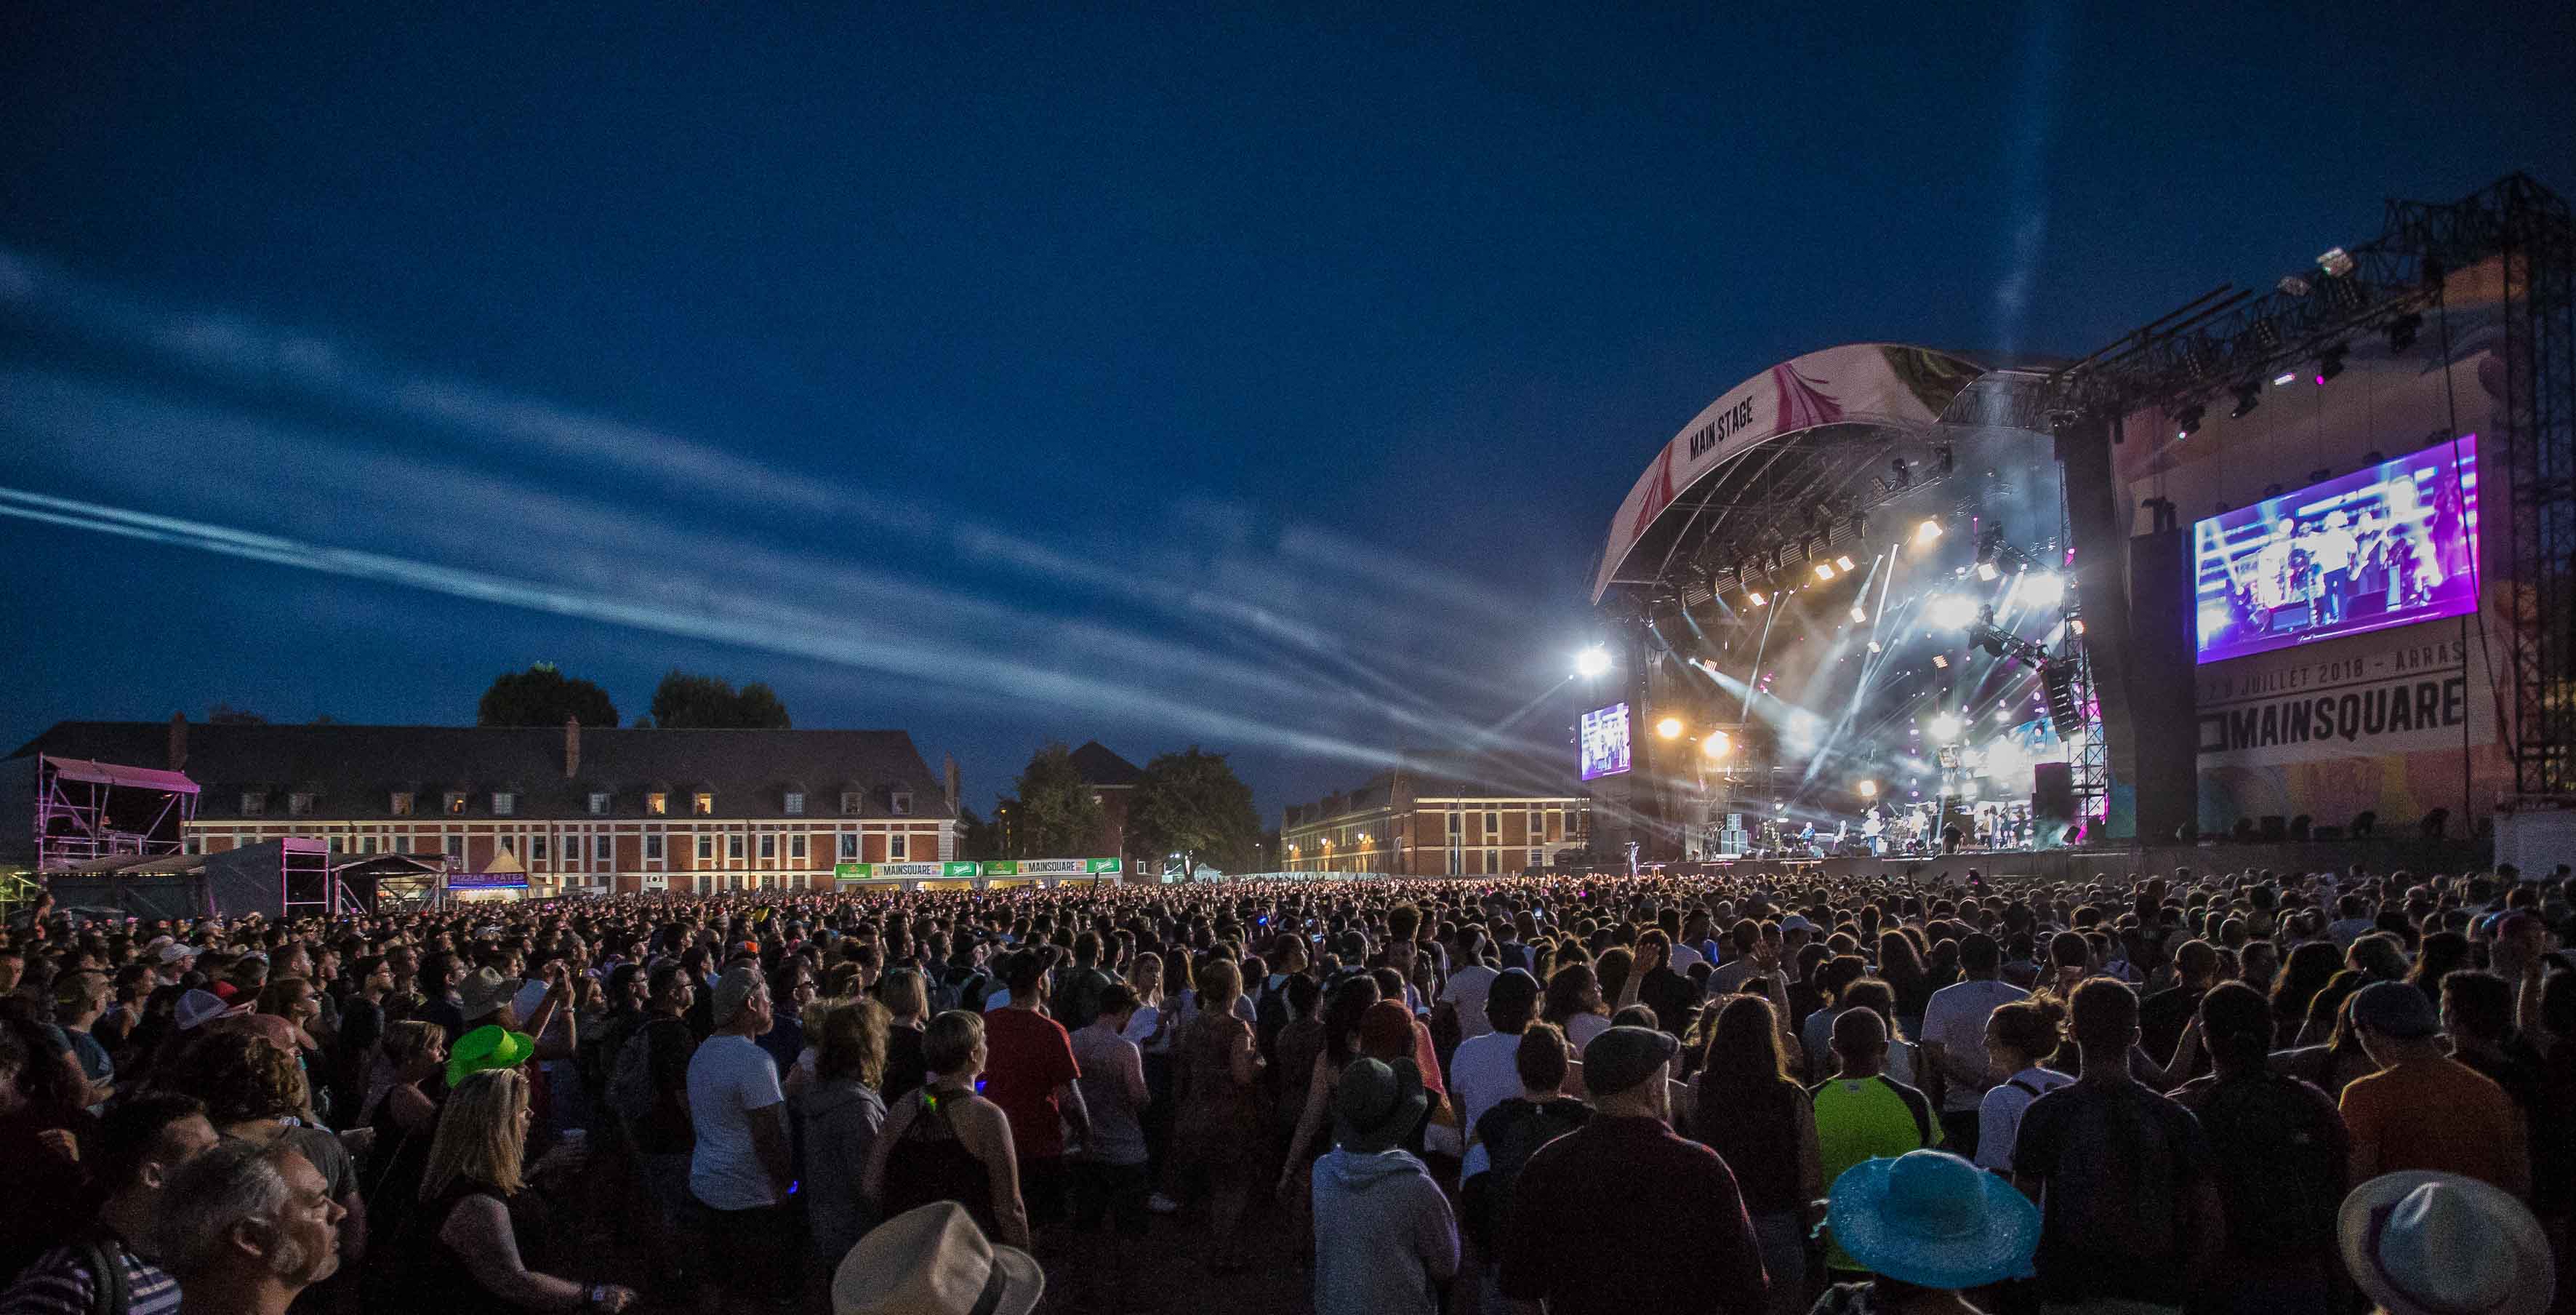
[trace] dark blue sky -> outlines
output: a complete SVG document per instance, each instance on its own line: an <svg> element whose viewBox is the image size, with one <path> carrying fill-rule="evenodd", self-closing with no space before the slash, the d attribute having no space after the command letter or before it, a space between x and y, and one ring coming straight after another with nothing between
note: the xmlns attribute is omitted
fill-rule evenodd
<svg viewBox="0 0 2576 1315"><path fill-rule="evenodd" d="M1194 741L1233 753L1266 813L1366 775L1369 754L1504 720L1560 681L1608 514L1658 444L1718 392L1786 355L1854 339L2078 354L2227 278L2259 284L2379 227L2382 196L2451 199L2515 168L2576 191L2576 21L2564 6L2196 6L1792 7L1760 19L1700 7L1605 20L1562 5L1392 20L1360 9L1201 16L1192 5L1095 17L843 6L341 7L327 18L256 5L145 19L128 6L12 5L0 76L0 534L0 739L68 717L159 717L225 700L283 719L463 721L492 675L544 659L603 682L631 718L670 666L774 683L803 725L896 726L961 759L980 809L1040 740L1099 737L1136 760Z"/></svg>

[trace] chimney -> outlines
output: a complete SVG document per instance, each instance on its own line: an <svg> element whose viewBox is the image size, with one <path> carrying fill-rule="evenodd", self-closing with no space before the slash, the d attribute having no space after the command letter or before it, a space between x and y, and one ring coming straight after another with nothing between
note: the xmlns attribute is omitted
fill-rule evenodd
<svg viewBox="0 0 2576 1315"><path fill-rule="evenodd" d="M581 761L581 727L577 717L567 717L564 736L564 774L567 779L573 779L579 776Z"/></svg>
<svg viewBox="0 0 2576 1315"><path fill-rule="evenodd" d="M188 758L187 729L188 723L183 713L174 712L168 727L166 747L167 770L174 772L183 772Z"/></svg>
<svg viewBox="0 0 2576 1315"><path fill-rule="evenodd" d="M944 755L944 781L948 812L953 816L958 814L961 793L961 784L959 767L953 755Z"/></svg>

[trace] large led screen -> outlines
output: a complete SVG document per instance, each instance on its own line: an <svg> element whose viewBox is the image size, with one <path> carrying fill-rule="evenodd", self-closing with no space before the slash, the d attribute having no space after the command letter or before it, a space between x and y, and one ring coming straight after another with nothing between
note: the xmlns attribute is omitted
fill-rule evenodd
<svg viewBox="0 0 2576 1315"><path fill-rule="evenodd" d="M1581 779L1588 781L1602 776L1626 772L1631 769L1631 742L1629 708L1624 702L1582 714L1580 725L1580 751Z"/></svg>
<svg viewBox="0 0 2576 1315"><path fill-rule="evenodd" d="M2475 437L2471 435L2195 523L2197 661L2207 663L2419 622L2474 613L2478 605Z"/></svg>

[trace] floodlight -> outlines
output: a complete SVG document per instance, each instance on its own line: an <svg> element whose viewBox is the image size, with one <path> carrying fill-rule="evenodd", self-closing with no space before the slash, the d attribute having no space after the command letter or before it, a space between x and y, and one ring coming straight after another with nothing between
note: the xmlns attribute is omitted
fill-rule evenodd
<svg viewBox="0 0 2576 1315"><path fill-rule="evenodd" d="M1667 716L1659 720L1656 725L1657 734L1662 738L1669 739L1679 738L1684 728L1683 723L1676 717Z"/></svg>
<svg viewBox="0 0 2576 1315"><path fill-rule="evenodd" d="M2065 580L2055 573L2042 571L2024 576L2017 585L2016 594L2025 605L2041 607L2053 606L2063 599Z"/></svg>
<svg viewBox="0 0 2576 1315"><path fill-rule="evenodd" d="M1723 731L1712 731L1702 740L1701 749L1704 756L1711 759L1722 759L1731 752L1731 738Z"/></svg>
<svg viewBox="0 0 2576 1315"><path fill-rule="evenodd" d="M1756 607L1766 606L1767 599L1764 594L1758 591L1748 590L1747 595L1750 605Z"/></svg>
<svg viewBox="0 0 2576 1315"><path fill-rule="evenodd" d="M1944 528L1938 519L1926 519L1918 524L1914 533L1914 542L1919 546L1928 546L1942 537Z"/></svg>
<svg viewBox="0 0 2576 1315"><path fill-rule="evenodd" d="M1847 555L1839 555L1834 558L1834 564L1838 570L1848 573L1855 569L1855 565L1852 559Z"/></svg>
<svg viewBox="0 0 2576 1315"><path fill-rule="evenodd" d="M1607 673L1612 665L1610 656L1604 647L1596 645L1579 652L1575 660L1575 673L1586 678L1594 678Z"/></svg>
<svg viewBox="0 0 2576 1315"><path fill-rule="evenodd" d="M1856 623L1865 623L1868 619L1866 609L1860 605L1856 604L1850 608L1850 619Z"/></svg>
<svg viewBox="0 0 2576 1315"><path fill-rule="evenodd" d="M1985 582L1991 582L1999 578L2000 574L1999 568L1991 560L1977 564L1976 573L1979 580Z"/></svg>
<svg viewBox="0 0 2576 1315"><path fill-rule="evenodd" d="M1929 618L1935 626L1942 629L1964 629L1975 619L1976 603L1968 597L1952 594L1936 596L1929 605Z"/></svg>
<svg viewBox="0 0 2576 1315"><path fill-rule="evenodd" d="M1836 572L1833 564L1825 561L1816 561L1814 565L1814 572L1818 580L1828 582L1835 578Z"/></svg>
<svg viewBox="0 0 2576 1315"><path fill-rule="evenodd" d="M1928 722L1926 728L1932 737L1938 741L1947 742L1955 739L1961 733L1962 723L1957 716L1945 712L1934 716Z"/></svg>
<svg viewBox="0 0 2576 1315"><path fill-rule="evenodd" d="M1874 798L1878 794L1879 788L1878 783L1873 780L1861 780L1857 786L1857 793L1865 798Z"/></svg>

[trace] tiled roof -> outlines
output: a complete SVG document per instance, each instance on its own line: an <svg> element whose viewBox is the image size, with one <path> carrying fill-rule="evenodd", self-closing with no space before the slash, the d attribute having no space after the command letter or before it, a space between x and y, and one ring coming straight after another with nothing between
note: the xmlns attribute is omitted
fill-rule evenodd
<svg viewBox="0 0 2576 1315"><path fill-rule="evenodd" d="M199 818L239 816L245 792L265 796L264 818L288 817L287 793L308 790L319 795L310 815L336 819L390 818L393 792L417 794L416 816L438 816L444 792L464 792L467 818L489 818L495 790L517 794L510 818L587 818L590 793L608 792L611 817L644 817L646 790L671 790L670 816L687 816L689 791L713 790L715 817L785 817L784 794L807 791L805 816L948 818L945 788L904 731L776 729L582 729L578 776L566 779L564 729L415 726L189 724L184 772L202 787ZM12 759L39 752L145 767L166 767L171 726L162 722L62 722L10 753ZM855 814L841 813L840 793L863 796ZM891 806L896 793L909 794L909 811L898 815Z"/></svg>
<svg viewBox="0 0 2576 1315"><path fill-rule="evenodd" d="M1094 739L1071 751L1070 758L1085 784L1100 787L1132 786L1141 779L1143 770Z"/></svg>

